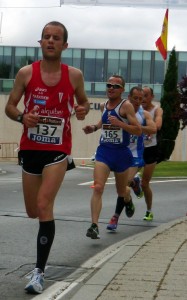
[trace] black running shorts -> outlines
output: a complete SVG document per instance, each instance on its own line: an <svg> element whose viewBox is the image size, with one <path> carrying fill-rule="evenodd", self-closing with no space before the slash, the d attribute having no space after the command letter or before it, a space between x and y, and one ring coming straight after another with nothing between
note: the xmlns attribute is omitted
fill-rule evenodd
<svg viewBox="0 0 187 300"><path fill-rule="evenodd" d="M146 147L144 148L143 157L144 161L146 165L148 164L152 164L157 162L158 153L158 149L157 144L156 146Z"/></svg>
<svg viewBox="0 0 187 300"><path fill-rule="evenodd" d="M41 175L44 167L64 161L67 157L67 154L57 151L51 151L31 150L20 150L18 153L19 164L20 164L25 172L35 175Z"/></svg>

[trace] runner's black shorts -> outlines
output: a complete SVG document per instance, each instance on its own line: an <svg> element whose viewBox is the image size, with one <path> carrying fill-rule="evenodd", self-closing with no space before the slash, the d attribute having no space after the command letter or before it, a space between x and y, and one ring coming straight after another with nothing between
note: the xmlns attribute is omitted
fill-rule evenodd
<svg viewBox="0 0 187 300"><path fill-rule="evenodd" d="M158 154L158 148L156 144L155 146L147 147L144 148L143 157L145 164L150 164L155 163L157 162Z"/></svg>
<svg viewBox="0 0 187 300"><path fill-rule="evenodd" d="M29 173L35 175L41 175L44 167L58 163L63 161L69 157L66 153L58 151L53 151L33 150L20 150L18 153L18 159L19 163L22 167L24 172ZM73 159L70 162L68 159L68 163L67 170L69 170L75 168L75 165Z"/></svg>

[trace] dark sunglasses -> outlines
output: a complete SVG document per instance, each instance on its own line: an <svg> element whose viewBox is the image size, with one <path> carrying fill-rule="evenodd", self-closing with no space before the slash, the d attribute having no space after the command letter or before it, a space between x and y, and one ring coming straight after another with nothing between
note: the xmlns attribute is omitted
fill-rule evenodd
<svg viewBox="0 0 187 300"><path fill-rule="evenodd" d="M119 84L113 84L107 83L106 86L108 88L118 89L123 88L123 86Z"/></svg>

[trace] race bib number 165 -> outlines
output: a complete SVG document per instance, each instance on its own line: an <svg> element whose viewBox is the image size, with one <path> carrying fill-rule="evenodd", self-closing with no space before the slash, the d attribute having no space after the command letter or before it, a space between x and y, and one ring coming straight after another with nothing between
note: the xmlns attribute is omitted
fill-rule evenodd
<svg viewBox="0 0 187 300"><path fill-rule="evenodd" d="M101 136L101 142L104 143L108 143L119 144L123 142L123 138L122 129L120 127L111 125L112 124L104 124L102 125Z"/></svg>

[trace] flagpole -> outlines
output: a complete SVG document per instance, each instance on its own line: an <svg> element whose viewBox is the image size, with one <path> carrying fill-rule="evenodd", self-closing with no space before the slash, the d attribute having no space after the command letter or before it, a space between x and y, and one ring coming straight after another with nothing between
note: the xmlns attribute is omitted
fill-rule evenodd
<svg viewBox="0 0 187 300"><path fill-rule="evenodd" d="M167 70L167 60L164 60L164 77L165 79L165 75Z"/></svg>

